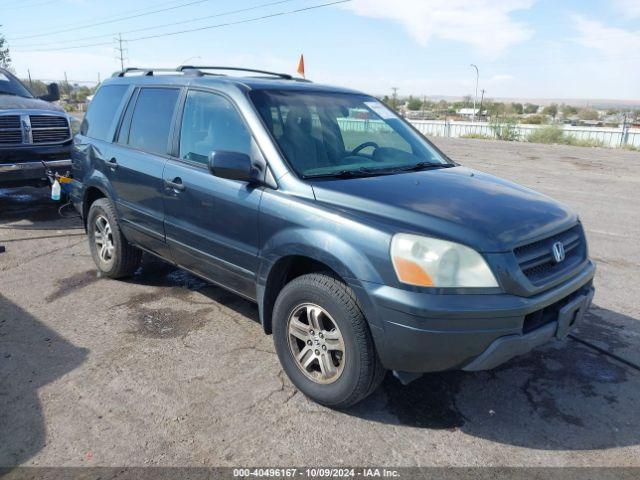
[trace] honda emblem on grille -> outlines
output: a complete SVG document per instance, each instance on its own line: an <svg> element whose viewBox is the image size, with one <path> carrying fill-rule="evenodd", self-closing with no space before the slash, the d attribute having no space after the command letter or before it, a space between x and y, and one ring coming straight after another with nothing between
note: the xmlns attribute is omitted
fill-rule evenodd
<svg viewBox="0 0 640 480"><path fill-rule="evenodd" d="M554 259L556 263L559 263L565 259L565 253L564 244L561 242L555 242L552 247L552 252Z"/></svg>

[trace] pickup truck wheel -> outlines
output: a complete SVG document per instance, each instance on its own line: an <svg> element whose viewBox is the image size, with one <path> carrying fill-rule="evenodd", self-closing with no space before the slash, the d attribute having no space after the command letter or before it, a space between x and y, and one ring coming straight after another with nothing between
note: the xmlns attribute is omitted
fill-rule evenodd
<svg viewBox="0 0 640 480"><path fill-rule="evenodd" d="M142 252L127 241L122 234L113 206L109 200L105 198L97 199L91 206L87 218L87 230L91 253L98 270L107 277L116 279L131 276L137 269L141 262Z"/></svg>
<svg viewBox="0 0 640 480"><path fill-rule="evenodd" d="M385 372L378 359L366 320L351 289L340 280L329 274L315 273L298 277L284 287L276 300L273 313L273 328L275 347L283 368L296 387L306 395L319 403L336 408L345 408L358 402L374 391L381 382Z"/></svg>

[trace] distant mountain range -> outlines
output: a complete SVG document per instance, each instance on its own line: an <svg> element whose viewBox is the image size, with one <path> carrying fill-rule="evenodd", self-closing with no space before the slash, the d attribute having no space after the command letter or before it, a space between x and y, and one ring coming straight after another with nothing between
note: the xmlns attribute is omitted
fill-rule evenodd
<svg viewBox="0 0 640 480"><path fill-rule="evenodd" d="M516 97L484 97L493 101L505 102L529 103L539 105L562 104L562 103L574 106L581 107L589 106L598 109L616 108L617 109L636 109L640 108L640 100L600 99L568 98L538 98ZM432 101L445 100L449 102L462 101L463 96L439 95L426 95L427 99ZM423 95L413 95L419 98L423 98Z"/></svg>

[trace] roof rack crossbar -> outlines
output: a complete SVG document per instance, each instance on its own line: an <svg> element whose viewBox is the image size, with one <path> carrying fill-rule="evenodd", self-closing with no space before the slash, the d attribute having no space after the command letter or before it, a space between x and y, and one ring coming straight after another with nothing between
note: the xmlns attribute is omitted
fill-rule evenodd
<svg viewBox="0 0 640 480"><path fill-rule="evenodd" d="M112 77L122 77L126 76L126 74L134 72L143 72L143 76L153 76L154 72L176 72L176 69L166 68L150 68L132 67L128 67L120 71L115 72Z"/></svg>
<svg viewBox="0 0 640 480"><path fill-rule="evenodd" d="M204 70L221 70L234 71L255 73L275 76L283 79L292 80L293 78L290 74L280 73L262 70L253 69L237 67L213 66L197 66L183 65L178 67L177 71L182 72L189 70L201 71Z"/></svg>

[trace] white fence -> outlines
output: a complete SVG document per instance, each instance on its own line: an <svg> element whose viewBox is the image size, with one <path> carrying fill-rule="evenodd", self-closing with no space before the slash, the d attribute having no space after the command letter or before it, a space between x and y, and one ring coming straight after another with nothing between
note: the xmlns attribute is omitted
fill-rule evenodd
<svg viewBox="0 0 640 480"><path fill-rule="evenodd" d="M559 125L566 135L570 135L580 140L590 140L599 142L606 146L613 148L618 148L624 145L630 145L640 148L640 129L632 128L590 127ZM494 138L496 134L491 124L483 122L448 121L426 120L408 120L414 127L425 135L431 136L452 137L456 138L468 135L479 134ZM348 118L340 118L339 122L341 127L352 131L383 131L390 128L380 120L367 120ZM529 135L536 130L546 126L541 125L516 124L512 126L519 141L526 141Z"/></svg>

